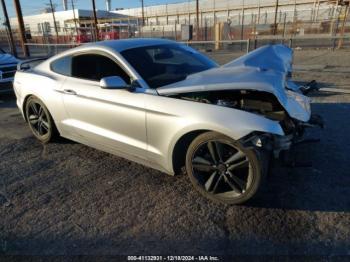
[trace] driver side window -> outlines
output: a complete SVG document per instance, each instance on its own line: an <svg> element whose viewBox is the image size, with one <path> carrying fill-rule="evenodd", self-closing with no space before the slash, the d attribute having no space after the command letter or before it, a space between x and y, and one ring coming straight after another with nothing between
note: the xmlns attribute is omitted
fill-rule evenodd
<svg viewBox="0 0 350 262"><path fill-rule="evenodd" d="M84 54L82 55L74 56L72 59L72 77L80 78L88 80L96 81L100 81L102 78L110 76L118 76L122 78L127 84L130 84L130 78L126 72L115 62L106 56L94 54Z"/></svg>

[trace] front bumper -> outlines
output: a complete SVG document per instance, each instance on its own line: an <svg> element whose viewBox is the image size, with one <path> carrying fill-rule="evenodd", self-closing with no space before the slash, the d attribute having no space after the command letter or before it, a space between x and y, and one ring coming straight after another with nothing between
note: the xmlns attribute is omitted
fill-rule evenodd
<svg viewBox="0 0 350 262"><path fill-rule="evenodd" d="M324 128L324 123L322 117L316 114L312 114L308 122L302 122L297 120L293 120L293 125L287 134L282 136L267 133L263 133L255 132L244 138L240 141L246 146L253 146L260 149L272 152L275 158L279 158L282 152L285 152L290 150L292 146L303 143L311 140L305 140L304 138L305 128L318 127Z"/></svg>

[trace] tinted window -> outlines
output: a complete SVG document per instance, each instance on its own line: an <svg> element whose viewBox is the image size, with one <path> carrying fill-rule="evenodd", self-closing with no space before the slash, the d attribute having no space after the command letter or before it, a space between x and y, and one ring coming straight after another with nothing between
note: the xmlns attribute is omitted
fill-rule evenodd
<svg viewBox="0 0 350 262"><path fill-rule="evenodd" d="M85 54L83 55L76 56L72 58L72 76L74 77L81 78L89 80L98 81L102 78L110 76L120 76L126 83L130 83L130 78L125 72L119 65L109 58L105 56L92 54Z"/></svg>
<svg viewBox="0 0 350 262"><path fill-rule="evenodd" d="M71 74L71 57L69 56L67 56L56 60L51 63L51 70L59 74L66 75L66 76L70 76Z"/></svg>
<svg viewBox="0 0 350 262"><path fill-rule="evenodd" d="M148 84L151 88L155 88L183 80L189 75L195 73L209 69L217 66L216 63L193 49L183 45L175 44L167 44L165 45L149 46L129 49L122 52L121 53L124 57L138 72Z"/></svg>

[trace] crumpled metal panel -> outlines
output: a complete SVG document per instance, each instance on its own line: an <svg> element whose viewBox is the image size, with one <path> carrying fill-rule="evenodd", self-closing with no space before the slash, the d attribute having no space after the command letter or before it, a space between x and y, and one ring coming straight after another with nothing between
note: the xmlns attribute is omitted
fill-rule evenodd
<svg viewBox="0 0 350 262"><path fill-rule="evenodd" d="M293 53L291 49L283 45L269 45L260 48L229 63L223 66L190 75L186 79L182 81L158 88L157 91L160 95L171 95L183 93L212 91L225 90L252 90L268 92L274 94L281 104L286 110L290 116L301 121L307 122L311 115L309 98L297 92L291 92L286 87L291 86L292 82L287 77L288 73L292 71L292 57ZM298 91L296 84L293 89L293 91Z"/></svg>
<svg viewBox="0 0 350 262"><path fill-rule="evenodd" d="M285 45L279 44L274 45L268 45L261 47L226 64L223 67L247 66L260 68L262 70L272 70L283 73L287 74L291 73L292 69L293 55L293 50Z"/></svg>

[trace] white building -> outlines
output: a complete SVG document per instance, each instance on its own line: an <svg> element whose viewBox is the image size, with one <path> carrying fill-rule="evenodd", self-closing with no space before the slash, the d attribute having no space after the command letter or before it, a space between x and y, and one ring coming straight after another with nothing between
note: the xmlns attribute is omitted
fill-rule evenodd
<svg viewBox="0 0 350 262"><path fill-rule="evenodd" d="M92 10L73 9L75 10L57 11L54 13L58 32L59 35L65 35L71 31L75 30L75 27L79 28L90 27L93 20L93 14ZM51 12L34 15L24 16L23 18L27 34L31 34L33 36L55 35L53 15ZM102 10L97 10L96 12L98 20L102 20L106 19L110 20L115 18L116 19L123 17L123 15L109 12ZM17 17L12 17L14 18L10 18L10 22L13 28L16 29L18 24Z"/></svg>

